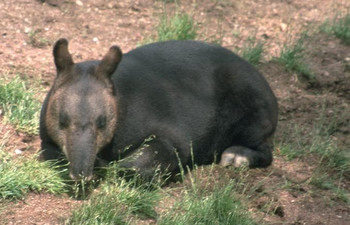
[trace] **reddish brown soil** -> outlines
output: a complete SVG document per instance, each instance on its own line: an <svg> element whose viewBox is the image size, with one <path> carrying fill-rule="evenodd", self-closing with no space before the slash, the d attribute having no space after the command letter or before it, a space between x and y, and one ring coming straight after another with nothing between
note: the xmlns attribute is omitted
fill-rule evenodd
<svg viewBox="0 0 350 225"><path fill-rule="evenodd" d="M68 0L18 0L18 1L0 1L0 28L1 32L0 51L0 75L9 77L19 74L36 80L40 80L45 93L53 81L55 73L52 57L52 45L59 38L64 37L70 40L70 49L76 61L95 59L100 59L111 45L118 44L125 53L152 35L162 12L173 12L175 8L186 12L193 16L198 25L199 40L221 39L222 45L233 50L241 48L250 36L266 42L263 63L259 68L268 80L278 98L280 107L280 120L276 139L281 140L292 135L294 124L302 124L306 135L310 131L322 112L330 119L335 113L341 112L343 116L339 118L338 127L332 137L342 146L349 146L350 120L350 47L342 44L338 39L322 34L315 34L306 40L306 62L316 75L316 83L311 86L299 81L296 75L287 73L278 63L268 62L272 57L277 56L283 46L304 30L313 28L329 18L350 8L350 2L346 0L326 0L321 3L317 0L258 0L238 1L228 0L178 1L178 5L170 2L163 5L162 1L142 0L107 1L99 0L82 1ZM275 149L276 160L270 168L262 170L253 170L249 176L253 183L264 181L259 193L246 204L257 220L269 224L350 224L350 208L330 190L319 189L306 182L313 174L318 162L314 159L295 159L287 162ZM78 202L66 196L55 196L47 194L31 194L22 201L14 202L0 202L0 224L61 224ZM0 136L8 135L10 140L5 148L14 154L15 149L21 149L26 154L32 154L39 149L39 136L28 137L24 134L16 132L11 126L4 123L0 114ZM339 183L344 190L350 191L350 181L345 179ZM218 167L218 176L228 173L232 177L228 171ZM284 188L287 182L291 183L290 188Z"/></svg>

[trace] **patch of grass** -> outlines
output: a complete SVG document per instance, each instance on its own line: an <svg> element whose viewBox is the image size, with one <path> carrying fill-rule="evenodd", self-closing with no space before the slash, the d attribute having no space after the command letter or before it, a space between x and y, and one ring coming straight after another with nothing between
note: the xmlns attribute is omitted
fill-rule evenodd
<svg viewBox="0 0 350 225"><path fill-rule="evenodd" d="M203 169L203 167L197 168L195 170L188 173L185 183L189 183L182 189L181 193L176 194L175 200L173 204L167 208L164 214L160 215L157 224L164 225L175 225L179 224L183 225L192 224L246 224L256 224L246 209L241 203L242 198L239 197L242 192L242 185L245 185L238 179L232 179L229 181L226 179L217 179L213 170L214 166L213 164L208 172L208 168ZM238 169L237 172L238 176L243 177L243 176ZM202 177L206 177L205 181Z"/></svg>
<svg viewBox="0 0 350 225"><path fill-rule="evenodd" d="M276 145L279 145L280 153L290 159L301 157L312 154L316 154L319 158L319 167L330 169L339 173L350 173L350 155L345 147L340 147L332 136L337 129L337 126L342 123L342 117L341 113L334 110L336 113L330 118L327 117L325 112L326 108L324 107L321 112L320 117L315 120L316 121L311 131L307 132L303 131L301 124L295 126L292 132L288 132L288 138L286 135L286 140Z"/></svg>
<svg viewBox="0 0 350 225"><path fill-rule="evenodd" d="M350 156L346 151L345 149L341 149L334 140L333 141L331 137L324 137L316 136L313 141L311 146L310 147L310 151L311 153L315 153L321 156L319 163L320 163L319 167L325 167L336 171L340 173L344 172L349 173L350 171Z"/></svg>
<svg viewBox="0 0 350 225"><path fill-rule="evenodd" d="M197 35L196 30L196 28L193 20L192 17L185 13L176 13L175 15L169 18L167 14L163 14L163 15L159 24L156 28L158 37L158 41L175 40L190 40L195 39Z"/></svg>
<svg viewBox="0 0 350 225"><path fill-rule="evenodd" d="M160 217L158 224L163 225L170 225L181 224L185 225L190 224L209 224L207 225L216 224L256 224L250 217L246 210L242 206L238 198L234 196L235 190L234 191L235 184L231 182L224 187L215 187L213 191L202 195L197 195L198 192L188 192L183 193L181 199L175 202L174 206L165 214Z"/></svg>
<svg viewBox="0 0 350 225"><path fill-rule="evenodd" d="M318 188L328 190L332 190L338 197L346 202L349 201L348 197L340 186L335 184L337 180L341 180L349 176L350 172L350 155L347 146L340 146L333 137L339 125L343 123L341 113L334 109L335 114L331 117L326 117L326 106L322 110L319 118L316 118L313 128L309 131L305 131L302 129L302 125L296 125L293 131L288 133L285 140L278 144L279 153L288 159L301 158L308 158L313 164L315 166L313 174L308 182Z"/></svg>
<svg viewBox="0 0 350 225"><path fill-rule="evenodd" d="M73 211L72 216L65 222L69 224L129 224L134 220L141 219L156 219L156 213L154 208L159 198L158 190L149 186L140 185L136 185L136 181L126 181L123 179L117 177L117 168L113 166L107 170L114 172L108 174L104 183L90 197L87 203L82 205L81 207Z"/></svg>
<svg viewBox="0 0 350 225"><path fill-rule="evenodd" d="M29 157L23 157L19 156L15 158L4 150L4 144L7 140L1 139L0 154L0 199L19 199L24 197L29 192L46 192L54 194L57 194L65 192L65 184L60 175L63 171L58 171L58 166L49 161L41 162L38 159L38 155L33 155Z"/></svg>
<svg viewBox="0 0 350 225"><path fill-rule="evenodd" d="M311 139L310 138L310 135L306 137L302 128L303 127L298 124L294 124L289 130L285 130L280 132L284 132L283 135L284 136L283 140L278 141L274 141L275 143L274 144L278 150L277 153L283 155L287 160L291 160L296 158L301 157L308 153L309 152L305 150L305 146L309 145L307 140Z"/></svg>
<svg viewBox="0 0 350 225"><path fill-rule="evenodd" d="M28 88L25 82L18 75L11 80L0 78L0 107L4 112L4 117L6 121L14 125L17 130L31 134L38 134L39 115L41 104L35 97L35 90Z"/></svg>
<svg viewBox="0 0 350 225"><path fill-rule="evenodd" d="M326 21L320 28L320 30L326 33L331 34L340 39L344 44L349 45L350 45L350 13L348 13L344 16L340 17L339 16L335 17L332 21Z"/></svg>
<svg viewBox="0 0 350 225"><path fill-rule="evenodd" d="M292 147L294 146L290 144L286 144L281 146L278 148L280 154L286 157L287 160L291 160L296 158L304 154L303 153L302 151L296 151L294 147Z"/></svg>
<svg viewBox="0 0 350 225"><path fill-rule="evenodd" d="M320 161L320 168L328 168L334 170L340 174L344 173L350 173L350 155L348 151L347 147L340 147L337 142L333 139L332 135L334 134L338 127L342 122L343 117L341 112L334 110L334 115L330 118L327 117L325 113L326 109L324 105L317 123L313 126L313 138L312 142L310 146L310 152L315 153L321 156Z"/></svg>
<svg viewBox="0 0 350 225"><path fill-rule="evenodd" d="M239 52L240 55L247 61L255 66L257 66L261 60L263 51L264 43L261 42L251 38L252 39L248 39L248 44L245 45Z"/></svg>
<svg viewBox="0 0 350 225"><path fill-rule="evenodd" d="M296 43L289 45L285 45L282 49L279 57L274 59L278 62L285 67L285 69L289 72L295 72L298 76L299 78L307 81L311 83L315 81L315 76L305 63L303 62L304 58L304 43L303 45L305 35L302 36Z"/></svg>
<svg viewBox="0 0 350 225"><path fill-rule="evenodd" d="M238 179L233 179L227 183L227 178L219 179L222 181L217 182L217 178L213 171L203 170L197 169L187 175L183 184L178 187L172 187L165 189L161 188L162 183L155 182L151 185L139 184L137 178L128 182L118 176L120 170L115 163L107 169L107 174L105 179L98 189L92 194L87 202L73 212L72 216L64 222L68 224L139 224L143 221L150 221L160 225L177 224L256 224L251 218L247 210L240 201L243 197L241 195L244 184ZM160 209L156 211L155 205ZM241 174L238 170L237 174Z"/></svg>
<svg viewBox="0 0 350 225"><path fill-rule="evenodd" d="M340 200L344 202L345 203L350 203L350 193L347 191L340 185L343 178L342 175L338 180L338 181L329 176L329 174L325 173L326 172L321 170L323 169L318 169L309 180L309 183L318 188L324 190L331 190L333 193L332 199Z"/></svg>
<svg viewBox="0 0 350 225"><path fill-rule="evenodd" d="M174 16L169 17L169 16L165 11L161 16L159 24L155 28L157 35L154 35L146 39L142 44L145 44L153 42L172 40L194 40L197 36L197 29L194 21L191 16L186 13L182 13L176 12Z"/></svg>
<svg viewBox="0 0 350 225"><path fill-rule="evenodd" d="M312 176L314 177L311 177L310 182L312 184L318 188L325 190L330 190L334 188L334 184L333 183L326 174L322 173L316 173Z"/></svg>

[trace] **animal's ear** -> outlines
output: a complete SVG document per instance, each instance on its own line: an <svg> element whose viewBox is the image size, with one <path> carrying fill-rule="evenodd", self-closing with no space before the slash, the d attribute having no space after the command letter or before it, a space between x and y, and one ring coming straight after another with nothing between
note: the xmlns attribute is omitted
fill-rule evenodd
<svg viewBox="0 0 350 225"><path fill-rule="evenodd" d="M117 46L112 46L107 53L103 58L97 68L97 76L101 78L110 78L112 74L113 74L122 58L122 53L119 47Z"/></svg>
<svg viewBox="0 0 350 225"><path fill-rule="evenodd" d="M53 51L54 59L58 74L63 71L68 69L74 65L74 63L71 54L69 53L68 46L68 42L66 39L62 38L63 39L60 39L55 43Z"/></svg>

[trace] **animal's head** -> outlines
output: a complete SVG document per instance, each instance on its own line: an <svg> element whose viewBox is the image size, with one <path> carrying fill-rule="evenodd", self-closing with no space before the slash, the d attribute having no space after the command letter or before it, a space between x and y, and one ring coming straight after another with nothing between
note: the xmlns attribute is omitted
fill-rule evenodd
<svg viewBox="0 0 350 225"><path fill-rule="evenodd" d="M53 85L47 107L46 116L46 125L48 133L64 153L70 163L69 168L71 178L76 180L83 178L88 180L91 179L95 160L98 152L111 141L115 130L117 119L117 102L111 78L122 56L121 50L116 46L112 46L101 61L94 61L78 63L74 63L71 55L68 49L68 41L65 39L61 39L56 42L53 51L54 59L57 71L57 76Z"/></svg>

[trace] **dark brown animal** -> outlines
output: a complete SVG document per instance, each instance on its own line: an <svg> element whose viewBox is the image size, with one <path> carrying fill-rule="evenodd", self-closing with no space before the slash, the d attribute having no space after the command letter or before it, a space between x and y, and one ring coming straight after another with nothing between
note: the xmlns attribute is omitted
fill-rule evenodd
<svg viewBox="0 0 350 225"><path fill-rule="evenodd" d="M43 156L47 159L57 159L65 155L70 164L70 176L74 179L91 179L95 163L101 159L107 161L119 161L121 167L127 168L130 172L139 174L146 180L151 180L156 171L177 173L179 165L191 167L193 163L198 164L207 164L222 156L221 164L239 166L245 163L252 167L266 167L272 163L272 147L268 140L275 131L278 113L276 99L267 82L254 67L227 49L217 46L195 41L172 41L156 43L137 48L124 55L117 46L113 46L101 61L88 61L80 63L74 63L68 49L68 42L64 39L59 39L55 45L53 53L57 70L57 77L43 104L40 121L40 134L42 141Z"/></svg>

